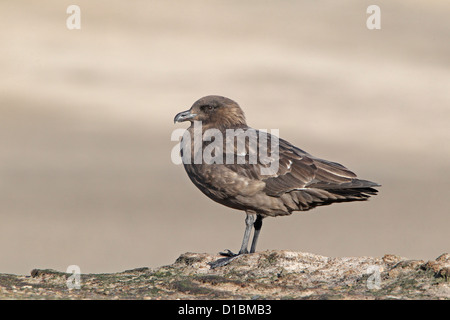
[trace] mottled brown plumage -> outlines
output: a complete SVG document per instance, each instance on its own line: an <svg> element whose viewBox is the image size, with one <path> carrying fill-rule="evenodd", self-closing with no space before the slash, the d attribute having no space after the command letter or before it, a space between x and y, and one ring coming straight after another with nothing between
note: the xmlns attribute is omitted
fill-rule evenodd
<svg viewBox="0 0 450 320"><path fill-rule="evenodd" d="M177 114L174 122L190 121L191 125L182 140L183 152L190 152L191 160L195 158L195 154L204 150L213 142L223 147L211 153L216 159L223 159L217 163L183 163L186 171L191 180L203 193L216 202L235 209L244 210L247 214L246 223L247 227L239 254L247 253L248 240L252 226L256 228L250 252L254 252L263 217L271 216L288 215L295 211L305 211L316 207L338 202L359 201L368 199L370 195L376 194L378 184L365 180L358 179L354 173L340 164L315 157L280 138L267 134L267 148L250 144L249 134L260 136L261 132L247 126L244 113L237 103L230 99L219 96L208 96L197 100L189 110ZM195 126L193 121L201 121L203 140L200 149L194 147ZM263 175L261 169L272 166L274 161L278 161L277 170ZM205 139L210 131L223 133L222 144L213 133L214 138ZM251 158L251 154L257 154L262 151L269 156L265 159ZM274 150L271 141L278 142L279 156L271 156ZM246 135L245 151L235 142ZM215 263L212 267L222 266L233 259L227 258ZM232 128L235 135L230 137L225 133ZM227 255L234 257L238 256L228 251ZM232 163L226 161L226 159L233 159Z"/></svg>

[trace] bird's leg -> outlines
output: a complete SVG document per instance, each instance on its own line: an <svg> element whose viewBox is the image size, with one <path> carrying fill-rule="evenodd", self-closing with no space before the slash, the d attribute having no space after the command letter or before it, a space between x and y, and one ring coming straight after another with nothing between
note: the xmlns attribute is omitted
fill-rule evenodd
<svg viewBox="0 0 450 320"><path fill-rule="evenodd" d="M227 249L226 252L220 252L220 255L226 256L226 258L222 258L216 261L209 263L210 267L213 268L224 266L228 264L240 255L248 253L248 244L250 236L255 220L255 215L248 212L245 220L246 226L243 239L239 253L236 254ZM252 247L253 249L253 244Z"/></svg>
<svg viewBox="0 0 450 320"><path fill-rule="evenodd" d="M253 225L254 225L255 218L253 214L247 213L247 215L245 221L246 227L240 250L238 254L236 254L229 250L228 249L224 252L220 252L221 255L229 257L238 256L236 255L244 254L248 253L248 244Z"/></svg>
<svg viewBox="0 0 450 320"><path fill-rule="evenodd" d="M253 226L254 226L254 232L250 253L254 253L256 249L256 246L257 242L262 226L262 222L263 218L262 216L258 214Z"/></svg>
<svg viewBox="0 0 450 320"><path fill-rule="evenodd" d="M243 239L241 246L241 248L238 254L244 254L248 253L248 244L250 237L251 232L255 221L255 216L252 214L248 214L248 212L245 220L246 226Z"/></svg>

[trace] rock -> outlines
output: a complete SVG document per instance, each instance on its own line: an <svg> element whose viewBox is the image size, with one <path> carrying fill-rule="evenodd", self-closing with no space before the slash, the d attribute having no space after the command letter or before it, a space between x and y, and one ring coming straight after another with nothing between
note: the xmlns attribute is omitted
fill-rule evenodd
<svg viewBox="0 0 450 320"><path fill-rule="evenodd" d="M443 278L447 281L449 280L450 274L450 254L446 253L441 255L433 261L429 261L421 266L422 269L427 271L431 271L433 272L435 277L438 278L442 277Z"/></svg>
<svg viewBox="0 0 450 320"><path fill-rule="evenodd" d="M307 253L281 250L260 252L240 256L224 267L212 269L207 264L221 257L204 253L184 253L172 265L164 266L154 269L143 267L110 274L81 274L81 288L68 290L66 282L70 274L48 269L44 270L34 269L31 276L9 275L0 274L0 299L169 299L406 299L450 299L450 254L443 254L432 261L412 260L389 254L381 258L371 257L349 257L335 258Z"/></svg>

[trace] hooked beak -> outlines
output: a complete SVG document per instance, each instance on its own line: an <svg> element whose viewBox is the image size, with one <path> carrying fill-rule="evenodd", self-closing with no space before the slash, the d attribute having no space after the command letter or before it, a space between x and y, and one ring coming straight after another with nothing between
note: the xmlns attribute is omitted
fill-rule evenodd
<svg viewBox="0 0 450 320"><path fill-rule="evenodd" d="M193 119L197 114L194 114L189 110L185 111L184 111L177 114L174 119L174 123L181 122L182 122Z"/></svg>

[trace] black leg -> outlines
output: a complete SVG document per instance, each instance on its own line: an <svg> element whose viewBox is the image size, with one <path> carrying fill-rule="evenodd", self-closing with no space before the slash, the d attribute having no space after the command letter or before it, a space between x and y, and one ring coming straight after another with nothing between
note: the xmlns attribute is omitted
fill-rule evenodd
<svg viewBox="0 0 450 320"><path fill-rule="evenodd" d="M254 223L254 229L255 229L251 247L250 252L250 253L254 253L256 249L256 246L258 239L262 226L262 222L263 218L262 216L258 214L255 222Z"/></svg>

